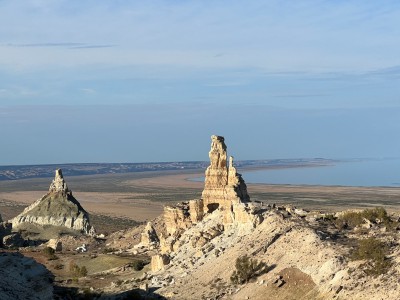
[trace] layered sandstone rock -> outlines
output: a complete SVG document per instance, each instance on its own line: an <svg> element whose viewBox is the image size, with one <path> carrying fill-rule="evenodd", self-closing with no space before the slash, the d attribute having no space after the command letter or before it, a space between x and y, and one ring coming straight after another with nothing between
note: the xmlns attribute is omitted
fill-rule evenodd
<svg viewBox="0 0 400 300"><path fill-rule="evenodd" d="M209 153L210 164L205 173L205 186L202 193L203 209L203 213L209 213L217 209L219 209L225 212L224 221L226 223L230 223L234 221L234 214L232 214L234 204L249 202L250 198L247 192L247 188L245 183L241 176L233 165L233 157L229 157L229 166L227 166L227 155L225 142L223 137L214 135L211 138L211 149Z"/></svg>
<svg viewBox="0 0 400 300"><path fill-rule="evenodd" d="M55 178L50 185L49 192L29 206L18 216L11 220L13 227L17 227L22 224L27 223L31 223L41 225L46 225L61 226L80 231L86 234L94 235L94 228L90 225L88 213L84 210L78 201L73 197L72 193L68 188L63 177L61 170L56 170Z"/></svg>
<svg viewBox="0 0 400 300"><path fill-rule="evenodd" d="M185 230L190 227L192 223L189 211L189 206L187 202L183 202L173 207L169 206L164 207L164 220L166 228L168 234L171 235L179 234L180 231Z"/></svg>
<svg viewBox="0 0 400 300"><path fill-rule="evenodd" d="M248 203L250 200L245 182L234 166L232 155L229 159L229 167L227 164L227 148L224 141L224 137L213 135L211 138L211 150L209 151L210 165L205 172L205 184L201 199L193 200L173 207L167 206L164 210L164 217L168 234L173 235L180 231L185 230L194 224L201 221L206 214L218 209L224 212L224 223L228 224L236 221L235 216L240 214L244 208L237 204ZM235 208L239 208L240 211L235 212ZM237 220L243 220L243 217Z"/></svg>
<svg viewBox="0 0 400 300"><path fill-rule="evenodd" d="M180 236L184 232L196 224L201 223L206 216L218 210L221 216L221 223L218 232L224 231L224 225L239 224L245 224L253 228L262 222L262 218L253 207L250 201L245 182L237 171L233 164L233 157L229 157L229 165L227 165L227 155L225 142L223 137L214 135L211 138L211 149L209 153L210 165L205 172L205 184L201 199L192 200L184 202L172 207L168 206L164 208L164 218L166 229L168 236L164 238L160 241L161 252L166 253L177 250L181 245ZM191 242L194 247L202 246L214 237L203 232L193 238Z"/></svg>

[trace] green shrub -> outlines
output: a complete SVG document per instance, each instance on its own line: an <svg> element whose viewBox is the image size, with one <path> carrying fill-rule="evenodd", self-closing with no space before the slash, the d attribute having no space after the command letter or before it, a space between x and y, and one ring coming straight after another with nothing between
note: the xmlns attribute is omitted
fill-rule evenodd
<svg viewBox="0 0 400 300"><path fill-rule="evenodd" d="M70 271L72 276L78 278L87 276L88 272L86 267L84 266L80 267L73 262L71 262L69 267L69 271Z"/></svg>
<svg viewBox="0 0 400 300"><path fill-rule="evenodd" d="M397 222L393 222L388 215L385 209L380 207L371 209L366 209L360 212L349 212L345 213L339 217L334 221L335 225L340 229L347 228L345 227L353 228L362 225L364 222L364 218L374 223L377 221L381 223L389 229L394 229L398 225Z"/></svg>
<svg viewBox="0 0 400 300"><path fill-rule="evenodd" d="M258 262L256 259L252 259L246 255L240 257L237 257L235 265L236 269L232 274L230 278L233 284L242 284L249 281L250 279L259 275L266 269L266 264L262 262Z"/></svg>
<svg viewBox="0 0 400 300"><path fill-rule="evenodd" d="M391 266L391 262L387 259L386 255L388 254L389 250L385 243L375 238L366 238L358 241L357 247L351 256L351 259L356 260L366 260L368 261L364 264L362 266L367 275L374 275L374 276L386 273Z"/></svg>
<svg viewBox="0 0 400 300"><path fill-rule="evenodd" d="M136 260L134 261L130 264L132 268L136 271L138 271L142 270L147 263L146 261L142 260Z"/></svg>
<svg viewBox="0 0 400 300"><path fill-rule="evenodd" d="M56 264L54 267L54 269L59 270L64 268L64 265L62 264Z"/></svg>
<svg viewBox="0 0 400 300"><path fill-rule="evenodd" d="M49 247L45 247L42 251L42 253L46 256L48 260L55 260L59 258L55 255L55 250L53 248Z"/></svg>

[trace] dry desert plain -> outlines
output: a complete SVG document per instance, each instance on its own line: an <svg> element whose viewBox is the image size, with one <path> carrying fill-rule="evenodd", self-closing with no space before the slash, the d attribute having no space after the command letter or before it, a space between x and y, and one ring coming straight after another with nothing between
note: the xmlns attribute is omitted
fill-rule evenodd
<svg viewBox="0 0 400 300"><path fill-rule="evenodd" d="M194 171L183 170L181 171L165 171L99 175L77 176L66 177L66 182L76 198L90 214L92 221L99 232L105 231L108 233L115 230L123 229L144 221L153 219L162 213L164 205L173 204L177 202L199 198L203 187L203 182L191 180L203 176L203 170ZM265 202L269 204L292 204L297 207L308 209L327 211L337 211L349 208L362 208L378 206L382 206L390 212L399 210L400 196L400 188L384 187L360 187L277 185L260 184L247 184L251 200ZM10 219L19 213L28 205L45 194L52 178L36 178L11 181L0 181L0 211L4 220Z"/></svg>

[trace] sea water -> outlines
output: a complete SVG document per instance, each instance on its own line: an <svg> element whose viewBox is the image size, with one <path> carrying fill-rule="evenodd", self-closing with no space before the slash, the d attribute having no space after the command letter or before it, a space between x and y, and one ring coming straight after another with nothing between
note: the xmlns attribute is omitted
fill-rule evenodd
<svg viewBox="0 0 400 300"><path fill-rule="evenodd" d="M307 185L327 185L350 186L381 186L400 187L400 159L370 159L366 160L351 160L336 162L330 165L310 167L301 167L278 169L267 169L255 171L242 171L243 177L247 183L280 184Z"/></svg>

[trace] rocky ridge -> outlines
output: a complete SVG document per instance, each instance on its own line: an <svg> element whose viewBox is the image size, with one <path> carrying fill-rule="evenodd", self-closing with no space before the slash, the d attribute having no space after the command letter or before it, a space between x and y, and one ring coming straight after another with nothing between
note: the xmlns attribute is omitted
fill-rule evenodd
<svg viewBox="0 0 400 300"><path fill-rule="evenodd" d="M89 215L82 207L72 194L72 192L68 187L62 175L62 171L58 169L55 174L55 177L50 186L48 193L26 208L25 208L23 212L10 221L13 225L13 229L23 224L31 223L42 226L46 225L57 226L62 226L71 229L83 232L85 234L94 235L94 229L90 224L89 219Z"/></svg>
<svg viewBox="0 0 400 300"><path fill-rule="evenodd" d="M147 277L149 286L157 289L158 293L170 299L336 299L397 299L400 289L396 278L400 273L398 258L393 259L394 263L389 272L390 276L361 279L366 277L359 267L364 261L353 261L349 259L350 248L346 245L335 241L340 232L334 228L327 228L324 214L307 211L290 206L277 206L251 202L244 181L233 166L233 158L226 167L226 146L222 137L212 136L209 167L206 171L205 186L201 199L193 200L164 208L165 233L159 235L157 240L153 235L153 240L159 242L158 253L151 258L151 272ZM235 268L235 261L244 254L266 264L266 269L258 275L257 281L241 285L232 284L230 278ZM391 240L393 258L400 252L396 236L395 241ZM147 241L149 236L150 224L142 236ZM389 233L388 239L394 239ZM150 249L154 252L154 243Z"/></svg>

